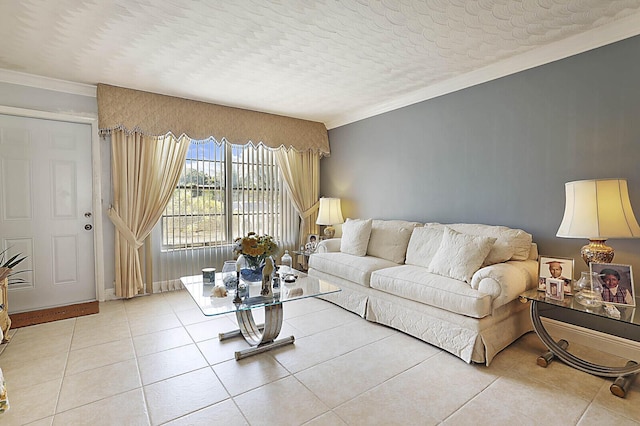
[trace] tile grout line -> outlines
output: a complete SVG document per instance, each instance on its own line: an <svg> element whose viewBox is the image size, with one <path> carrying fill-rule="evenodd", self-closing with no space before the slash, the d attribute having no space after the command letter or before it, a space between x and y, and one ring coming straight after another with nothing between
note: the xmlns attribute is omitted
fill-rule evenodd
<svg viewBox="0 0 640 426"><path fill-rule="evenodd" d="M59 388L57 395L53 415L53 420L55 420L55 417L58 413L58 408L60 403L60 399L62 394L62 390L65 382L66 374L68 367L69 358L72 346L77 324L77 318L73 318L73 326L71 334L71 339L69 340L69 344L66 353L65 365L63 370Z"/></svg>
<svg viewBox="0 0 640 426"><path fill-rule="evenodd" d="M142 395L143 401L145 408L145 414L149 425L152 425L151 418L150 408L148 402L143 381L142 380L142 374L140 368L139 360L139 356L134 340L133 335L131 331L131 323L128 312L125 307L125 315L127 319L127 324L129 329L129 333L133 350L134 358L136 365L136 369L140 385L140 390Z"/></svg>

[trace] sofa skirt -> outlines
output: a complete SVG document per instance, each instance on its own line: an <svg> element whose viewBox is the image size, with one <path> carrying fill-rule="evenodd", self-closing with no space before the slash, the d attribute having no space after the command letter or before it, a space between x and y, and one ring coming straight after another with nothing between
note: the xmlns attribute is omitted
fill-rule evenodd
<svg viewBox="0 0 640 426"><path fill-rule="evenodd" d="M377 292L368 296L365 318L370 321L389 326L452 353L468 363L484 363L488 366L495 356L499 352L521 336L533 329L529 314L529 304L523 304L517 299L495 310L492 315L479 319L465 316L392 295Z"/></svg>
<svg viewBox="0 0 640 426"><path fill-rule="evenodd" d="M341 288L340 292L319 296L319 298L333 303L347 310L357 314L364 318L366 315L366 308L368 297L376 292L371 289L323 272L313 269L309 269L308 275L327 281Z"/></svg>

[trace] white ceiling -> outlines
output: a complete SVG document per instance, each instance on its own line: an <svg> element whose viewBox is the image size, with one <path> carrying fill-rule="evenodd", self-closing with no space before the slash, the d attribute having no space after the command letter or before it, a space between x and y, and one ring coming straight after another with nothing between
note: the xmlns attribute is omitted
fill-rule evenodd
<svg viewBox="0 0 640 426"><path fill-rule="evenodd" d="M0 80L35 85L32 75L91 85L102 83L324 122L328 129L538 65L640 34L640 0L248 0L0 0ZM68 87L47 79L51 87Z"/></svg>

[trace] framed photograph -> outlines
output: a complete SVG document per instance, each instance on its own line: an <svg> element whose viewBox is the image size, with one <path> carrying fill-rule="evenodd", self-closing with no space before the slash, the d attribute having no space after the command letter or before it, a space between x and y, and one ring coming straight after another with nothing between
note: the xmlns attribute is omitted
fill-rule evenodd
<svg viewBox="0 0 640 426"><path fill-rule="evenodd" d="M316 234L309 234L306 239L306 243L304 247L304 251L308 253L314 253L320 240L319 236Z"/></svg>
<svg viewBox="0 0 640 426"><path fill-rule="evenodd" d="M635 306L635 291L634 287L632 269L631 265L627 265L600 263L591 263L589 271L599 273L603 286L602 298L605 303L617 304L627 306Z"/></svg>
<svg viewBox="0 0 640 426"><path fill-rule="evenodd" d="M546 291L548 278L562 280L563 284L563 295L572 295L572 288L574 265L574 259L561 257L539 256L539 268L538 291Z"/></svg>
<svg viewBox="0 0 640 426"><path fill-rule="evenodd" d="M565 281L561 279L551 278L545 278L546 287L545 292L546 296L552 299L557 300L563 300L564 296L564 289Z"/></svg>

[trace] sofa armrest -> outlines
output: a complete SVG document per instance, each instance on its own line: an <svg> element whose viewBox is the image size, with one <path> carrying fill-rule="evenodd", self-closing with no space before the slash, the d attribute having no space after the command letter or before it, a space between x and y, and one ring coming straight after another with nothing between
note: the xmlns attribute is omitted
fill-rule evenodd
<svg viewBox="0 0 640 426"><path fill-rule="evenodd" d="M330 239L321 240L318 244L316 248L316 252L320 253L335 252L340 252L341 240L340 238L334 238Z"/></svg>
<svg viewBox="0 0 640 426"><path fill-rule="evenodd" d="M471 287L482 293L492 296L492 304L494 308L501 306L515 299L522 293L533 286L536 280L537 262L532 260L524 261L509 261L488 266L480 269L472 276Z"/></svg>

